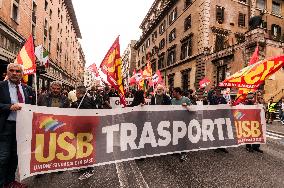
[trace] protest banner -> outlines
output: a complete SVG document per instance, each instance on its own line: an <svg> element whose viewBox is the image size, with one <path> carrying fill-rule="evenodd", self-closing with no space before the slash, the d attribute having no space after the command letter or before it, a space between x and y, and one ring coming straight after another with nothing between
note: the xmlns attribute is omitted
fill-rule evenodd
<svg viewBox="0 0 284 188"><path fill-rule="evenodd" d="M207 105L195 106L189 106L188 110L181 106L141 106L130 108L101 110L69 109L24 105L21 111L18 112L17 119L17 137L20 179L22 180L33 175L75 169L85 167L96 166L148 157L164 155L189 151L205 150L223 147L234 147L248 143L266 143L265 133L266 129L265 124L263 105L240 106L232 107L227 105L205 106Z"/></svg>
<svg viewBox="0 0 284 188"><path fill-rule="evenodd" d="M120 98L118 97L110 97L110 104L113 109L118 108L122 108L123 106L120 102ZM130 105L132 103L133 99L134 98L125 98L126 104L126 105ZM145 99L145 105L150 105L151 101L151 99Z"/></svg>

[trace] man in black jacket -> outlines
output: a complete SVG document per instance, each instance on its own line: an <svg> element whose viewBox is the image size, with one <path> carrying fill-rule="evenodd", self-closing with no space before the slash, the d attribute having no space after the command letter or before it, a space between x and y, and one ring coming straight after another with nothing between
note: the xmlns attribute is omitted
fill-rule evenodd
<svg viewBox="0 0 284 188"><path fill-rule="evenodd" d="M171 101L170 97L165 94L165 91L163 86L162 85L158 85L156 91L156 95L151 98L151 105L171 105Z"/></svg>
<svg viewBox="0 0 284 188"><path fill-rule="evenodd" d="M86 87L84 86L78 86L76 89L76 93L77 101L76 101L71 104L71 108L88 109L96 109L96 105L94 100L90 97L88 97L86 93L87 91Z"/></svg>
<svg viewBox="0 0 284 188"><path fill-rule="evenodd" d="M18 64L11 63L7 67L7 80L0 82L0 145L0 187L27 187L20 183L15 181L15 173L17 168L18 162L17 152L16 129L16 121L17 111L21 110L21 103L31 104L33 95L30 87L21 83L21 80L23 76L23 66Z"/></svg>

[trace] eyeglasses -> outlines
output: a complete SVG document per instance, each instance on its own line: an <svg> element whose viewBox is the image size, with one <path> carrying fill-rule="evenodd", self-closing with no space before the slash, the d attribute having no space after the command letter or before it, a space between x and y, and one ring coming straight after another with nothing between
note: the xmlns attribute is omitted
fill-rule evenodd
<svg viewBox="0 0 284 188"><path fill-rule="evenodd" d="M9 72L13 72L12 73L14 72L19 73L23 72L21 70L9 69Z"/></svg>

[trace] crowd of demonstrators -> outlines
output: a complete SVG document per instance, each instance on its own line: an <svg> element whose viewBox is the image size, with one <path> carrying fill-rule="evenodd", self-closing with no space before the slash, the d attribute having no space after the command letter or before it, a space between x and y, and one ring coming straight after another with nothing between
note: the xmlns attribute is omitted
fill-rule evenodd
<svg viewBox="0 0 284 188"><path fill-rule="evenodd" d="M22 66L15 64L10 64L7 69L7 76L5 81L0 82L0 96L4 96L0 98L0 183L0 187L9 184L18 184L15 181L15 173L17 165L17 161L15 127L15 119L16 111L22 109L18 103L26 103L31 104L36 99L30 87L25 85L21 84L20 80L22 79L23 71ZM62 88L62 83L55 81L50 84L49 89L41 88L38 93L38 98L37 105L41 106L65 108L90 109L111 109L110 101L110 97L119 97L118 92L112 87L93 87L89 90L84 86L79 86L74 90L69 91ZM176 87L169 90L162 85L157 85L153 93L140 90L134 90L128 89L126 93L126 97L133 97L133 102L127 107L142 106L145 104L145 97L151 98L151 105L181 105L185 107L199 104L208 105L231 104L230 98L226 99L222 94L221 89L213 86L208 92L203 95L196 96L194 90L182 91L181 87ZM258 92L248 95L244 105L265 104L262 93ZM271 99L267 105L268 117L268 121L273 121L273 115L276 104ZM82 173L79 179L85 179L94 175L94 168L87 168L78 172ZM284 125L284 97L279 104L279 116ZM256 144L246 145L246 149L250 152L256 151L261 152L260 145ZM181 161L186 160L186 153L181 153L180 158ZM220 148L221 151L228 152L225 148ZM23 98L18 98L21 94ZM1 139L5 134L5 139Z"/></svg>

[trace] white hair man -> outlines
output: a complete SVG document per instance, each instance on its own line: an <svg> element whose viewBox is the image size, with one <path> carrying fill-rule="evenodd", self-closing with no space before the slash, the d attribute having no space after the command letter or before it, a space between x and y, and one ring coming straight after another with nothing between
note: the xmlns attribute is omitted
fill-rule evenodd
<svg viewBox="0 0 284 188"><path fill-rule="evenodd" d="M21 103L31 104L33 100L32 99L33 97L32 88L26 85L21 83L23 75L23 66L19 64L12 63L7 66L7 80L1 81L0 84L0 136L0 187L27 187L20 183L15 181L15 173L17 168L18 162L17 152L16 129L16 119L17 111L21 110L22 106Z"/></svg>
<svg viewBox="0 0 284 188"><path fill-rule="evenodd" d="M171 101L170 97L165 94L165 90L164 86L160 85L159 84L156 88L156 92L155 97L154 95L151 99L151 105L171 105Z"/></svg>

